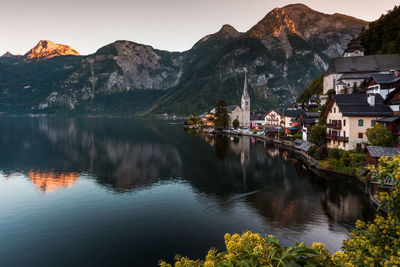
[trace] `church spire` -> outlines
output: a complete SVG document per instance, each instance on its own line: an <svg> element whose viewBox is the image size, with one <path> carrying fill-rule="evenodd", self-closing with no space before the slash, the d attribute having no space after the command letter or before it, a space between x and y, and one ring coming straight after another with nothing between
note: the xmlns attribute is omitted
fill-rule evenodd
<svg viewBox="0 0 400 267"><path fill-rule="evenodd" d="M244 88L242 97L249 97L248 90L247 74L247 68L244 68L245 73Z"/></svg>

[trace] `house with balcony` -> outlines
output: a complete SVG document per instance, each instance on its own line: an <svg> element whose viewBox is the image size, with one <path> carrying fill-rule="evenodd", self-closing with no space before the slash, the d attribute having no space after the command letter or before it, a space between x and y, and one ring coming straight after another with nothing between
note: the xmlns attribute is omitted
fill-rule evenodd
<svg viewBox="0 0 400 267"><path fill-rule="evenodd" d="M283 125L283 115L282 111L278 110L270 110L269 112L265 114L265 118L264 116L265 124L264 122L265 127L282 127Z"/></svg>
<svg viewBox="0 0 400 267"><path fill-rule="evenodd" d="M349 95L331 95L321 117L326 118L327 124L327 136L326 134L328 148L339 148L347 150L361 149L368 142L366 134L366 130L374 126L377 121L384 118L393 116L393 112L389 107L384 104L384 101L380 94L375 95L359 94L353 94Z"/></svg>

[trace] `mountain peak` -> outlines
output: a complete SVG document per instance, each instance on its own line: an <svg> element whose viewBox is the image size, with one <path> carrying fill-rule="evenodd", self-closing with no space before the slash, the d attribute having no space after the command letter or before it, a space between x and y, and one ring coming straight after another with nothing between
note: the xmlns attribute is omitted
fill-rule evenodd
<svg viewBox="0 0 400 267"><path fill-rule="evenodd" d="M291 4L280 8L276 8L269 12L263 19L247 32L247 35L254 38L265 39L271 37L279 37L284 33L294 34L306 39L318 34L334 30L338 31L346 29L353 29L358 31L362 26L367 26L367 22L349 16L338 14L331 15L322 13L314 10L303 4Z"/></svg>
<svg viewBox="0 0 400 267"><path fill-rule="evenodd" d="M11 53L12 52L7 51L6 53L1 56L2 57L7 58L14 57L16 56Z"/></svg>
<svg viewBox="0 0 400 267"><path fill-rule="evenodd" d="M28 52L24 55L29 59L40 58L50 58L58 56L73 55L79 55L79 53L75 50L69 46L61 44L57 44L51 41L47 40L40 40L38 44Z"/></svg>

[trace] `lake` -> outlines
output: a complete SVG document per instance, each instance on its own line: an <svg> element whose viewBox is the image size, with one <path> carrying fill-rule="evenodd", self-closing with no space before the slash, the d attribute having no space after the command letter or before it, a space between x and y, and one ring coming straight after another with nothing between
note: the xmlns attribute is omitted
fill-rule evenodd
<svg viewBox="0 0 400 267"><path fill-rule="evenodd" d="M211 247L224 249L224 233L238 233L249 230L263 234L274 234L286 246L303 240L309 246L315 241L321 241L332 251L338 250L357 219L371 220L376 212L363 193L363 186L352 178L321 178L308 171L295 156L289 152L249 137L206 136L186 133L180 123L112 118L0 118L0 266L156 266L159 259L171 261L176 254L198 258L203 257Z"/></svg>

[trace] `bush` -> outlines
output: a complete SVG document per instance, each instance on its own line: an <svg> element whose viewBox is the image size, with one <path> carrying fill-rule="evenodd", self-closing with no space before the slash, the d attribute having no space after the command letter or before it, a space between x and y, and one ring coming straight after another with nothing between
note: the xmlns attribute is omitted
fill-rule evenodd
<svg viewBox="0 0 400 267"><path fill-rule="evenodd" d="M316 146L311 146L308 150L307 152L309 156L313 157L314 159L316 156L316 152L318 151L318 147Z"/></svg>
<svg viewBox="0 0 400 267"><path fill-rule="evenodd" d="M298 139L302 139L302 133L298 131L299 132L297 132L293 135L291 137L291 141L294 141Z"/></svg>
<svg viewBox="0 0 400 267"><path fill-rule="evenodd" d="M368 141L371 145L376 146L381 146L392 147L397 145L398 144L397 139L392 132L379 123L372 128L370 128L366 130L366 134L368 138Z"/></svg>
<svg viewBox="0 0 400 267"><path fill-rule="evenodd" d="M343 152L343 150L336 148L331 148L330 150L329 148L328 157L331 159L340 160L342 156Z"/></svg>
<svg viewBox="0 0 400 267"><path fill-rule="evenodd" d="M359 164L366 161L366 154L358 153L351 153L350 155L350 159L351 165L352 167L356 167Z"/></svg>

